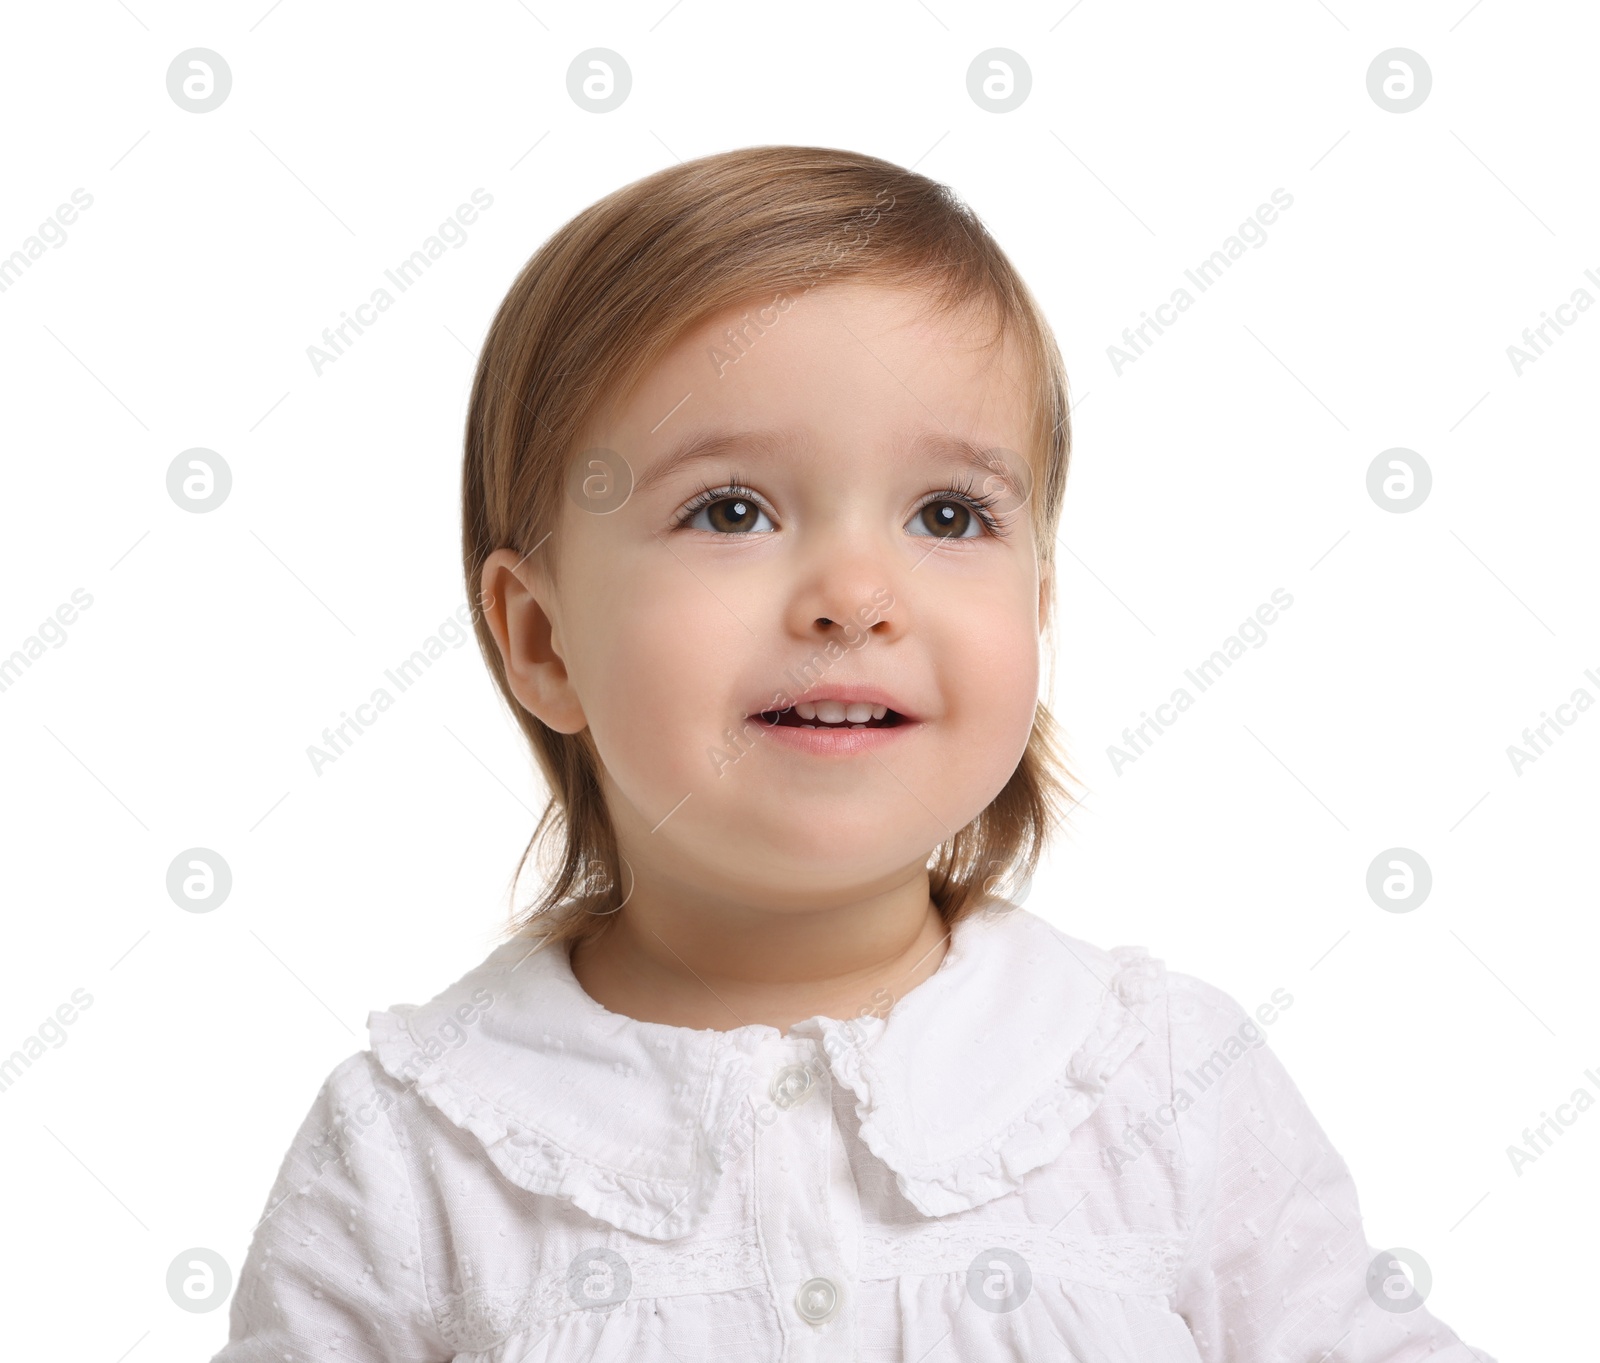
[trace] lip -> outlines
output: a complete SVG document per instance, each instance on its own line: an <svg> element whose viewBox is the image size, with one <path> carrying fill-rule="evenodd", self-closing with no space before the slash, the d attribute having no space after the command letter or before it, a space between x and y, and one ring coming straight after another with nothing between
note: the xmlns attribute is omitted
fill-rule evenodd
<svg viewBox="0 0 1600 1363"><path fill-rule="evenodd" d="M921 723L908 721L891 727L881 728L866 728L814 729L762 724L761 732L763 739L808 755L830 757L847 757L871 753L906 739L911 733L921 727Z"/></svg>
<svg viewBox="0 0 1600 1363"><path fill-rule="evenodd" d="M817 684L792 697L784 688L776 687L769 692L769 704L751 712L748 717L758 719L764 713L771 713L770 700L782 695L789 699L789 708L797 704L831 700L844 704L861 703L884 706L898 714L904 722L899 727L905 727L918 721L918 717L909 710L903 702L881 687L867 683L826 682Z"/></svg>
<svg viewBox="0 0 1600 1363"><path fill-rule="evenodd" d="M789 699L788 709L798 704L834 701L845 705L861 703L885 707L899 716L898 724L881 728L807 728L769 723L763 716L774 713L770 707L747 716L758 724L763 737L791 750L815 756L844 758L870 753L905 739L914 730L922 727L922 722L908 710L900 700L884 688L869 683L821 682L792 697L784 690L775 687L771 699Z"/></svg>

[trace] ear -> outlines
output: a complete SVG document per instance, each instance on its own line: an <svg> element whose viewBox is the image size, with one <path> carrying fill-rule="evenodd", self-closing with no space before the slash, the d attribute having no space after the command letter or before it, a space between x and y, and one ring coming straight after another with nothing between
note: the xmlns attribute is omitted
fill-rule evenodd
<svg viewBox="0 0 1600 1363"><path fill-rule="evenodd" d="M510 690L523 707L549 727L561 733L577 733L588 725L563 657L555 598L541 566L529 566L528 556L507 547L493 551L484 562L480 580L480 605L498 648Z"/></svg>
<svg viewBox="0 0 1600 1363"><path fill-rule="evenodd" d="M1054 607L1054 571L1041 574L1039 585L1038 627L1041 636L1044 632Z"/></svg>

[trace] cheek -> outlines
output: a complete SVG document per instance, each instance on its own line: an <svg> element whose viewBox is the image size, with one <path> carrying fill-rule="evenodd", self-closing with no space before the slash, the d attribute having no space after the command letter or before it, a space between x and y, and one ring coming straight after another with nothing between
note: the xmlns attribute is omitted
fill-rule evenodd
<svg viewBox="0 0 1600 1363"><path fill-rule="evenodd" d="M646 813L663 798L667 809L688 790L704 783L709 760L703 750L709 737L721 731L715 722L726 701L730 676L738 674L731 651L745 631L693 578L670 562L666 565L649 564L627 579L612 578L595 585L587 599L594 614L569 665L595 742L612 780ZM687 581L687 590L677 590L677 577Z"/></svg>
<svg viewBox="0 0 1600 1363"><path fill-rule="evenodd" d="M1014 608L992 609L970 618L963 639L944 643L942 666L955 734L971 755L976 766L1002 772L1001 785L1020 758L1031 730L1040 678L1036 606L1019 596Z"/></svg>

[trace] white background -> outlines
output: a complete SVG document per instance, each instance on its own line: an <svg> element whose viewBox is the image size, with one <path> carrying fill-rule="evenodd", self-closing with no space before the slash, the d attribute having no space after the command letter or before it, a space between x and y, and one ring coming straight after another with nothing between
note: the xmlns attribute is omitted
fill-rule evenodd
<svg viewBox="0 0 1600 1363"><path fill-rule="evenodd" d="M457 478L475 350L515 273L550 232L600 195L669 163L746 144L801 142L870 151L951 184L979 212L1037 293L1057 330L1079 405L1062 538L1055 705L1087 792L1074 829L1033 883L1028 907L1097 944L1139 943L1253 1008L1283 986L1295 999L1268 1035L1357 1179L1369 1240L1422 1253L1436 1282L1430 1306L1469 1342L1506 1360L1563 1356L1590 1342L1600 1111L1589 1111L1519 1177L1506 1148L1598 1071L1594 774L1600 715L1592 709L1518 774L1506 748L1596 672L1594 384L1600 309L1585 314L1519 376L1505 349L1600 270L1600 204L1594 187L1600 23L1591 6L1281 0L1251 3L733 4L199 5L129 2L11 8L0 58L7 146L0 255L19 249L78 187L94 204L0 296L5 468L0 513L0 657L83 588L93 603L0 698L5 843L0 1058L83 988L94 1002L0 1098L7 1354L94 1359L208 1357L226 1338L226 1310L185 1314L166 1295L168 1264L198 1245L239 1266L280 1159L326 1072L364 1044L367 1011L429 997L487 954L506 922L508 878L543 800L531 761L471 641L447 656L320 776L305 750L461 605ZM1295 603L1215 687L1120 775L1106 750L1280 586ZM1119 376L1106 351L1280 186L1295 200L1250 253ZM480 186L495 200L450 253L318 377L305 353ZM624 55L635 84L619 110L597 116L567 95L568 63L597 45ZM234 888L216 912L181 912L165 889L168 864L194 846L226 858ZM195 445L218 451L234 474L228 501L196 516L167 496L168 464ZM168 97L166 69L188 47L214 48L233 70L229 99L203 116ZM1367 866L1392 846L1420 853L1435 883L1421 908L1386 913L1366 893ZM966 92L968 64L991 46L1022 54L1034 87L1015 112L986 112ZM1368 464L1396 445L1424 456L1434 488L1418 510L1395 515L1367 494ZM1396 115L1367 94L1368 63L1396 45L1423 54L1434 80L1424 104Z"/></svg>

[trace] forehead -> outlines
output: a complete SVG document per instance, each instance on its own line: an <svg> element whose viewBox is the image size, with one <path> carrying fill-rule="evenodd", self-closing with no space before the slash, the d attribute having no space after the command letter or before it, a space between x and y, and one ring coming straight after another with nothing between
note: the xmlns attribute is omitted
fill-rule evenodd
<svg viewBox="0 0 1600 1363"><path fill-rule="evenodd" d="M972 299L953 309L940 309L932 292L903 285L848 280L809 287L768 290L708 315L678 338L670 353L677 360L715 346L739 365L758 342L776 341L780 350L818 349L838 352L843 360L862 358L862 350L875 340L898 353L933 351L982 360L985 369L997 363L1019 365L1023 357L1015 337L998 326L993 303L986 298ZM725 366L722 377L733 376Z"/></svg>
<svg viewBox="0 0 1600 1363"><path fill-rule="evenodd" d="M1031 361L1013 328L999 328L987 300L936 313L931 295L914 289L846 280L803 290L774 290L719 310L688 328L607 416L606 425L635 448L659 448L691 426L736 421L797 425L835 436L841 427L882 436L891 426L911 438L935 432L1024 449L1035 395Z"/></svg>

